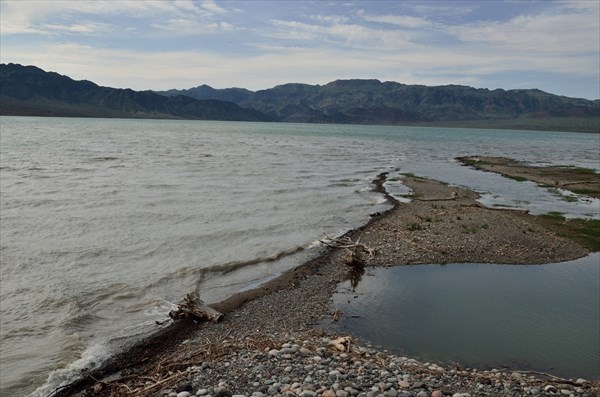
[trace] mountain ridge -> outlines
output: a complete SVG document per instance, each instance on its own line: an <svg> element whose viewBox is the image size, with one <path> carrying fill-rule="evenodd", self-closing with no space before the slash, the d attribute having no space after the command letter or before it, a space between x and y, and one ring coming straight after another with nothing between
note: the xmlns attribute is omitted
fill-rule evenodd
<svg viewBox="0 0 600 397"><path fill-rule="evenodd" d="M552 117L592 117L600 115L600 100L593 101L581 98L571 98L547 93L538 89L505 90L501 89L492 90L458 85L433 86L409 85L388 81L384 82L374 79L334 80L326 85L312 85L296 83L289 83L254 92L246 90L239 98L229 98L241 106L258 110L280 121L311 121L332 122L365 123L375 120L385 123L487 120L504 120L527 116L535 118ZM219 90L203 85L189 90L173 90L158 93L166 95L178 94L191 96L197 99L219 98L231 89Z"/></svg>
<svg viewBox="0 0 600 397"><path fill-rule="evenodd" d="M140 91L99 86L88 80L77 81L54 72L47 72L35 66L11 64L0 64L0 115L18 115L88 117L160 118L217 120L401 125L548 130L592 132L600 132L600 101L554 95L537 89L512 90L476 88L460 85L429 86L421 85L409 85L391 81L382 82L376 79L362 79L336 80L323 85L314 85L299 83L286 83L268 89L253 91L242 88L216 89L204 84L186 90Z"/></svg>
<svg viewBox="0 0 600 397"><path fill-rule="evenodd" d="M231 102L220 101L211 99L201 100L182 95L167 97L151 91L138 91L98 86L94 83L86 80L77 81L54 72L47 72L35 66L12 64L0 64L0 115L60 116L75 117L113 117L190 119L242 121L268 121L267 117L261 113L251 109L245 109Z"/></svg>

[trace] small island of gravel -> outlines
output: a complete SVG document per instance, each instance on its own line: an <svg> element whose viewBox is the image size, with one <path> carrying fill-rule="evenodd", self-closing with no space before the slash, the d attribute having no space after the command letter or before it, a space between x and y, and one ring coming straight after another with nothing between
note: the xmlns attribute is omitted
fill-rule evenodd
<svg viewBox="0 0 600 397"><path fill-rule="evenodd" d="M423 363L408 357L400 357L353 340L340 349L331 345L334 337L314 328L315 322L332 314L331 297L339 283L349 278L344 251L326 247L320 256L253 290L244 292L212 306L226 315L219 324L195 324L183 321L175 324L117 356L95 373L83 375L80 382L58 391L53 395L122 396L198 396L229 397L233 395L260 397L271 396L302 397L399 397L568 395L573 396L598 396L600 387L596 380L564 379L548 374L523 371L483 370L446 367L437 363ZM480 205L474 192L406 174L401 181L413 190L410 203L399 203L386 194L394 207L384 213L374 215L369 223L346 234L377 250L367 266L462 262L532 264L566 261L587 255L599 241L598 233L581 240L579 234L560 222L548 223L546 219L522 211L489 209ZM384 174L376 182L377 190L383 191ZM566 237L559 235L567 229Z"/></svg>
<svg viewBox="0 0 600 397"><path fill-rule="evenodd" d="M484 171L494 172L519 181L528 180L550 188L558 188L570 191L574 193L596 198L600 198L600 175L591 169L587 168L568 166L553 166L545 167L533 166L524 162L502 157L476 156L457 157L462 163Z"/></svg>

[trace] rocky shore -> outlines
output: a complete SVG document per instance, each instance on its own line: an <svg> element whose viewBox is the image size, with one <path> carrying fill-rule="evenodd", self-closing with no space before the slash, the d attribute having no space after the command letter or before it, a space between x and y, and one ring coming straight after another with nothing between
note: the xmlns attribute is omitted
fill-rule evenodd
<svg viewBox="0 0 600 397"><path fill-rule="evenodd" d="M159 384L149 381L142 395L153 395L179 397L199 396L226 397L234 396L259 397L271 396L302 397L418 397L519 396L523 395L556 396L595 396L598 389L583 379L568 381L557 379L546 379L526 373L514 372L465 370L456 368L445 368L432 363L422 363L406 357L395 356L368 346L350 346L342 351L335 348L330 338L305 335L292 337L266 338L257 335L238 340L226 339L217 347L200 343L194 345L197 350L217 349L210 358L189 366L184 371L172 375L178 378L177 386L162 388Z"/></svg>
<svg viewBox="0 0 600 397"><path fill-rule="evenodd" d="M349 338L335 345L337 335L327 335L314 327L317 321L332 315L331 296L339 283L351 277L347 264L347 253L339 249L325 248L319 257L254 290L247 291L212 306L226 315L219 324L177 325L117 356L100 371L84 375L78 384L57 391L54 395L122 396L219 396L354 397L529 396L599 396L600 388L597 380L562 379L549 374L500 370L487 371L444 366L439 363L423 363L411 358L398 356ZM538 218L522 211L487 209L478 204L474 192L407 175L402 182L413 190L412 201L406 204L395 202L392 209L383 214L376 214L368 224L347 234L349 238L357 239L376 250L375 256L367 262L370 267L423 263L474 262L530 264L570 260L586 255L588 249L548 228ZM376 184L381 191L383 178Z"/></svg>

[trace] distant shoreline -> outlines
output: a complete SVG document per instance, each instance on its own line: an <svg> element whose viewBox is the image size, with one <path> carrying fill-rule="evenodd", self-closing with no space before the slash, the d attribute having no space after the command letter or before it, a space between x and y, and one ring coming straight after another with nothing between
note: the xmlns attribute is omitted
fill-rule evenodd
<svg viewBox="0 0 600 397"><path fill-rule="evenodd" d="M241 120L231 120L169 117L145 116L133 117L129 115L115 116L86 115L36 114L20 114L0 112L0 116L13 117L37 117L60 118L118 119L145 120L168 120L191 121L220 121L262 123L274 123L340 125L358 125L381 126L437 128L477 129L490 130L507 130L540 131L574 133L583 133L600 134L600 129L598 125L600 119L594 118L552 118L544 119L528 118L485 120L471 120L442 122L438 121L425 122L383 123L355 123L349 124L343 123L309 122L301 121L295 122L291 121ZM545 123L540 123L541 119Z"/></svg>
<svg viewBox="0 0 600 397"><path fill-rule="evenodd" d="M375 214L367 224L345 234L375 249L377 253L368 266L380 266L409 264L462 262L531 264L566 261L584 256L591 251L572 240L557 235L561 225L548 225L543 218L520 211L486 209L477 203L475 193L411 175L402 176L403 182L413 190L413 200L407 204L399 203L386 193L383 186L387 174L382 174L374 182L374 190L384 194L393 207L383 214ZM211 348L217 348L227 340L242 342L244 338L257 333L273 340L310 337L315 322L330 313L329 302L337 284L350 277L344 263L345 254L340 250L325 248L321 255L255 289L243 292L211 306L225 314L223 323L197 325L190 321L180 321L131 346L108 360L99 370L83 375L80 380L56 392L54 396L70 396L96 385L105 391L97 395L114 395L117 384L153 374L158 379L165 379L169 376L160 372L169 367L185 370L185 365L196 353L197 345L209 341ZM475 379L478 374L470 373L465 376ZM465 227L474 232L465 235ZM424 370L422 366L416 366L419 371ZM440 240L440 233L447 237ZM109 380L101 380L112 374ZM448 385L449 390L457 385Z"/></svg>

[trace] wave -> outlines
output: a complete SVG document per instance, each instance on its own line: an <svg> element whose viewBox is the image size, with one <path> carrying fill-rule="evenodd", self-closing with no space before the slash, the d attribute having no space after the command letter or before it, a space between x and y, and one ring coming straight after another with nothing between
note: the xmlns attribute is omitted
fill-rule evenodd
<svg viewBox="0 0 600 397"><path fill-rule="evenodd" d="M69 384L74 380L82 377L84 373L92 371L98 368L104 361L110 357L111 352L107 345L103 344L94 344L84 350L80 358L63 368L52 371L49 375L45 384L39 387L28 396L31 397L46 397L58 389Z"/></svg>
<svg viewBox="0 0 600 397"><path fill-rule="evenodd" d="M192 277L196 279L196 286L197 288L211 276L224 275L262 263L270 263L275 262L287 257L292 256L303 251L317 247L321 245L314 242L302 245L293 247L289 249L278 252L268 256L254 258L249 260L241 261L235 261L211 265L207 267L185 267L162 277L155 281L147 287L149 289L164 284L168 283L176 279L188 278Z"/></svg>

